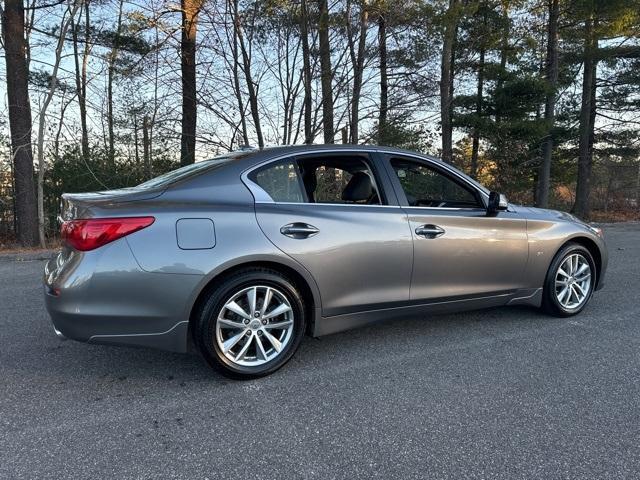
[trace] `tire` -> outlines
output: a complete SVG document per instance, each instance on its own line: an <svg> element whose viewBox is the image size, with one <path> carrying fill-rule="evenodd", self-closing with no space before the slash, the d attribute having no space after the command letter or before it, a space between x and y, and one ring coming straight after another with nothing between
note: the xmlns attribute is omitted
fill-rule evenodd
<svg viewBox="0 0 640 480"><path fill-rule="evenodd" d="M597 279L597 269L592 256L588 249L581 245L574 243L568 243L559 250L551 263L546 276L543 291L542 310L548 314L559 317L567 317L575 315L581 312L589 302L593 294ZM575 262L578 266L571 271Z"/></svg>
<svg viewBox="0 0 640 480"><path fill-rule="evenodd" d="M194 341L205 360L211 367L228 377L238 379L251 379L271 374L288 362L298 348L306 330L304 299L295 283L278 271L264 268L248 268L235 273L224 279L209 293L195 319ZM264 307L265 299L269 303Z"/></svg>

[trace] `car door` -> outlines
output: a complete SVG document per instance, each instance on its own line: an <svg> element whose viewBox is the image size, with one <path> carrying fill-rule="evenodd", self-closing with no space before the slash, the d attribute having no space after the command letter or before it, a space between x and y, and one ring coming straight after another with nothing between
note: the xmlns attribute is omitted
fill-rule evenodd
<svg viewBox="0 0 640 480"><path fill-rule="evenodd" d="M515 212L504 211L488 216L486 210L486 195L461 175L437 162L419 157L384 154L384 160L399 200L407 214L414 242L414 260L410 296L413 301L420 300L459 299L506 294L526 285L523 275L528 259L528 245L525 220L520 218Z"/></svg>
<svg viewBox="0 0 640 480"><path fill-rule="evenodd" d="M343 150L338 152L308 155L300 155L260 167L246 177L253 191L257 190L255 207L258 223L269 240L281 250L304 266L314 278L320 290L323 316L329 316L381 308L408 301L413 257L412 237L408 225L406 212L399 206L385 171L376 170L373 159L366 153L347 153ZM365 174L370 177L372 193L378 198L364 198L365 192L353 190L364 186L353 180L354 175L366 181ZM348 193L352 197L344 199L346 188L352 188ZM383 184L387 185L388 192L383 189ZM363 168L354 174L353 169Z"/></svg>

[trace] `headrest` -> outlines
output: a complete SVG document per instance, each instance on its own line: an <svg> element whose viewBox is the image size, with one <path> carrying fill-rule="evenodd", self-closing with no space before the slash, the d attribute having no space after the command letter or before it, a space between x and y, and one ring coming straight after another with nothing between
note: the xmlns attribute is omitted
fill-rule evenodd
<svg viewBox="0 0 640 480"><path fill-rule="evenodd" d="M373 195L373 189L371 179L367 173L363 172L356 172L349 181L342 193L342 200L353 202L366 201Z"/></svg>

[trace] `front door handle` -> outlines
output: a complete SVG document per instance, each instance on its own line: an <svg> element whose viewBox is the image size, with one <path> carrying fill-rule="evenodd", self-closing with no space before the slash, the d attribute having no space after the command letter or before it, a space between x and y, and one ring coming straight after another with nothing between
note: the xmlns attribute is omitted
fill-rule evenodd
<svg viewBox="0 0 640 480"><path fill-rule="evenodd" d="M444 234L445 230L438 226L429 224L419 226L415 229L415 233L420 236L431 239L438 237Z"/></svg>
<svg viewBox="0 0 640 480"><path fill-rule="evenodd" d="M305 223L298 222L285 225L280 229L280 233L291 238L298 239L303 239L308 238L318 233L319 233L319 229L312 225L310 225Z"/></svg>

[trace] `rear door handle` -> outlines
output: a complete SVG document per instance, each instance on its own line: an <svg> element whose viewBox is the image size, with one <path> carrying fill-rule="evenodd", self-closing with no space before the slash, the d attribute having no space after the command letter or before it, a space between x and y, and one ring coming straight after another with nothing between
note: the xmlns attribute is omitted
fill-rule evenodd
<svg viewBox="0 0 640 480"><path fill-rule="evenodd" d="M312 236L319 233L319 229L312 225L304 223L297 222L281 226L280 233L291 238L298 239L304 239Z"/></svg>
<svg viewBox="0 0 640 480"><path fill-rule="evenodd" d="M415 229L415 233L420 236L431 239L438 237L444 234L445 230L438 226L429 224L419 226Z"/></svg>

